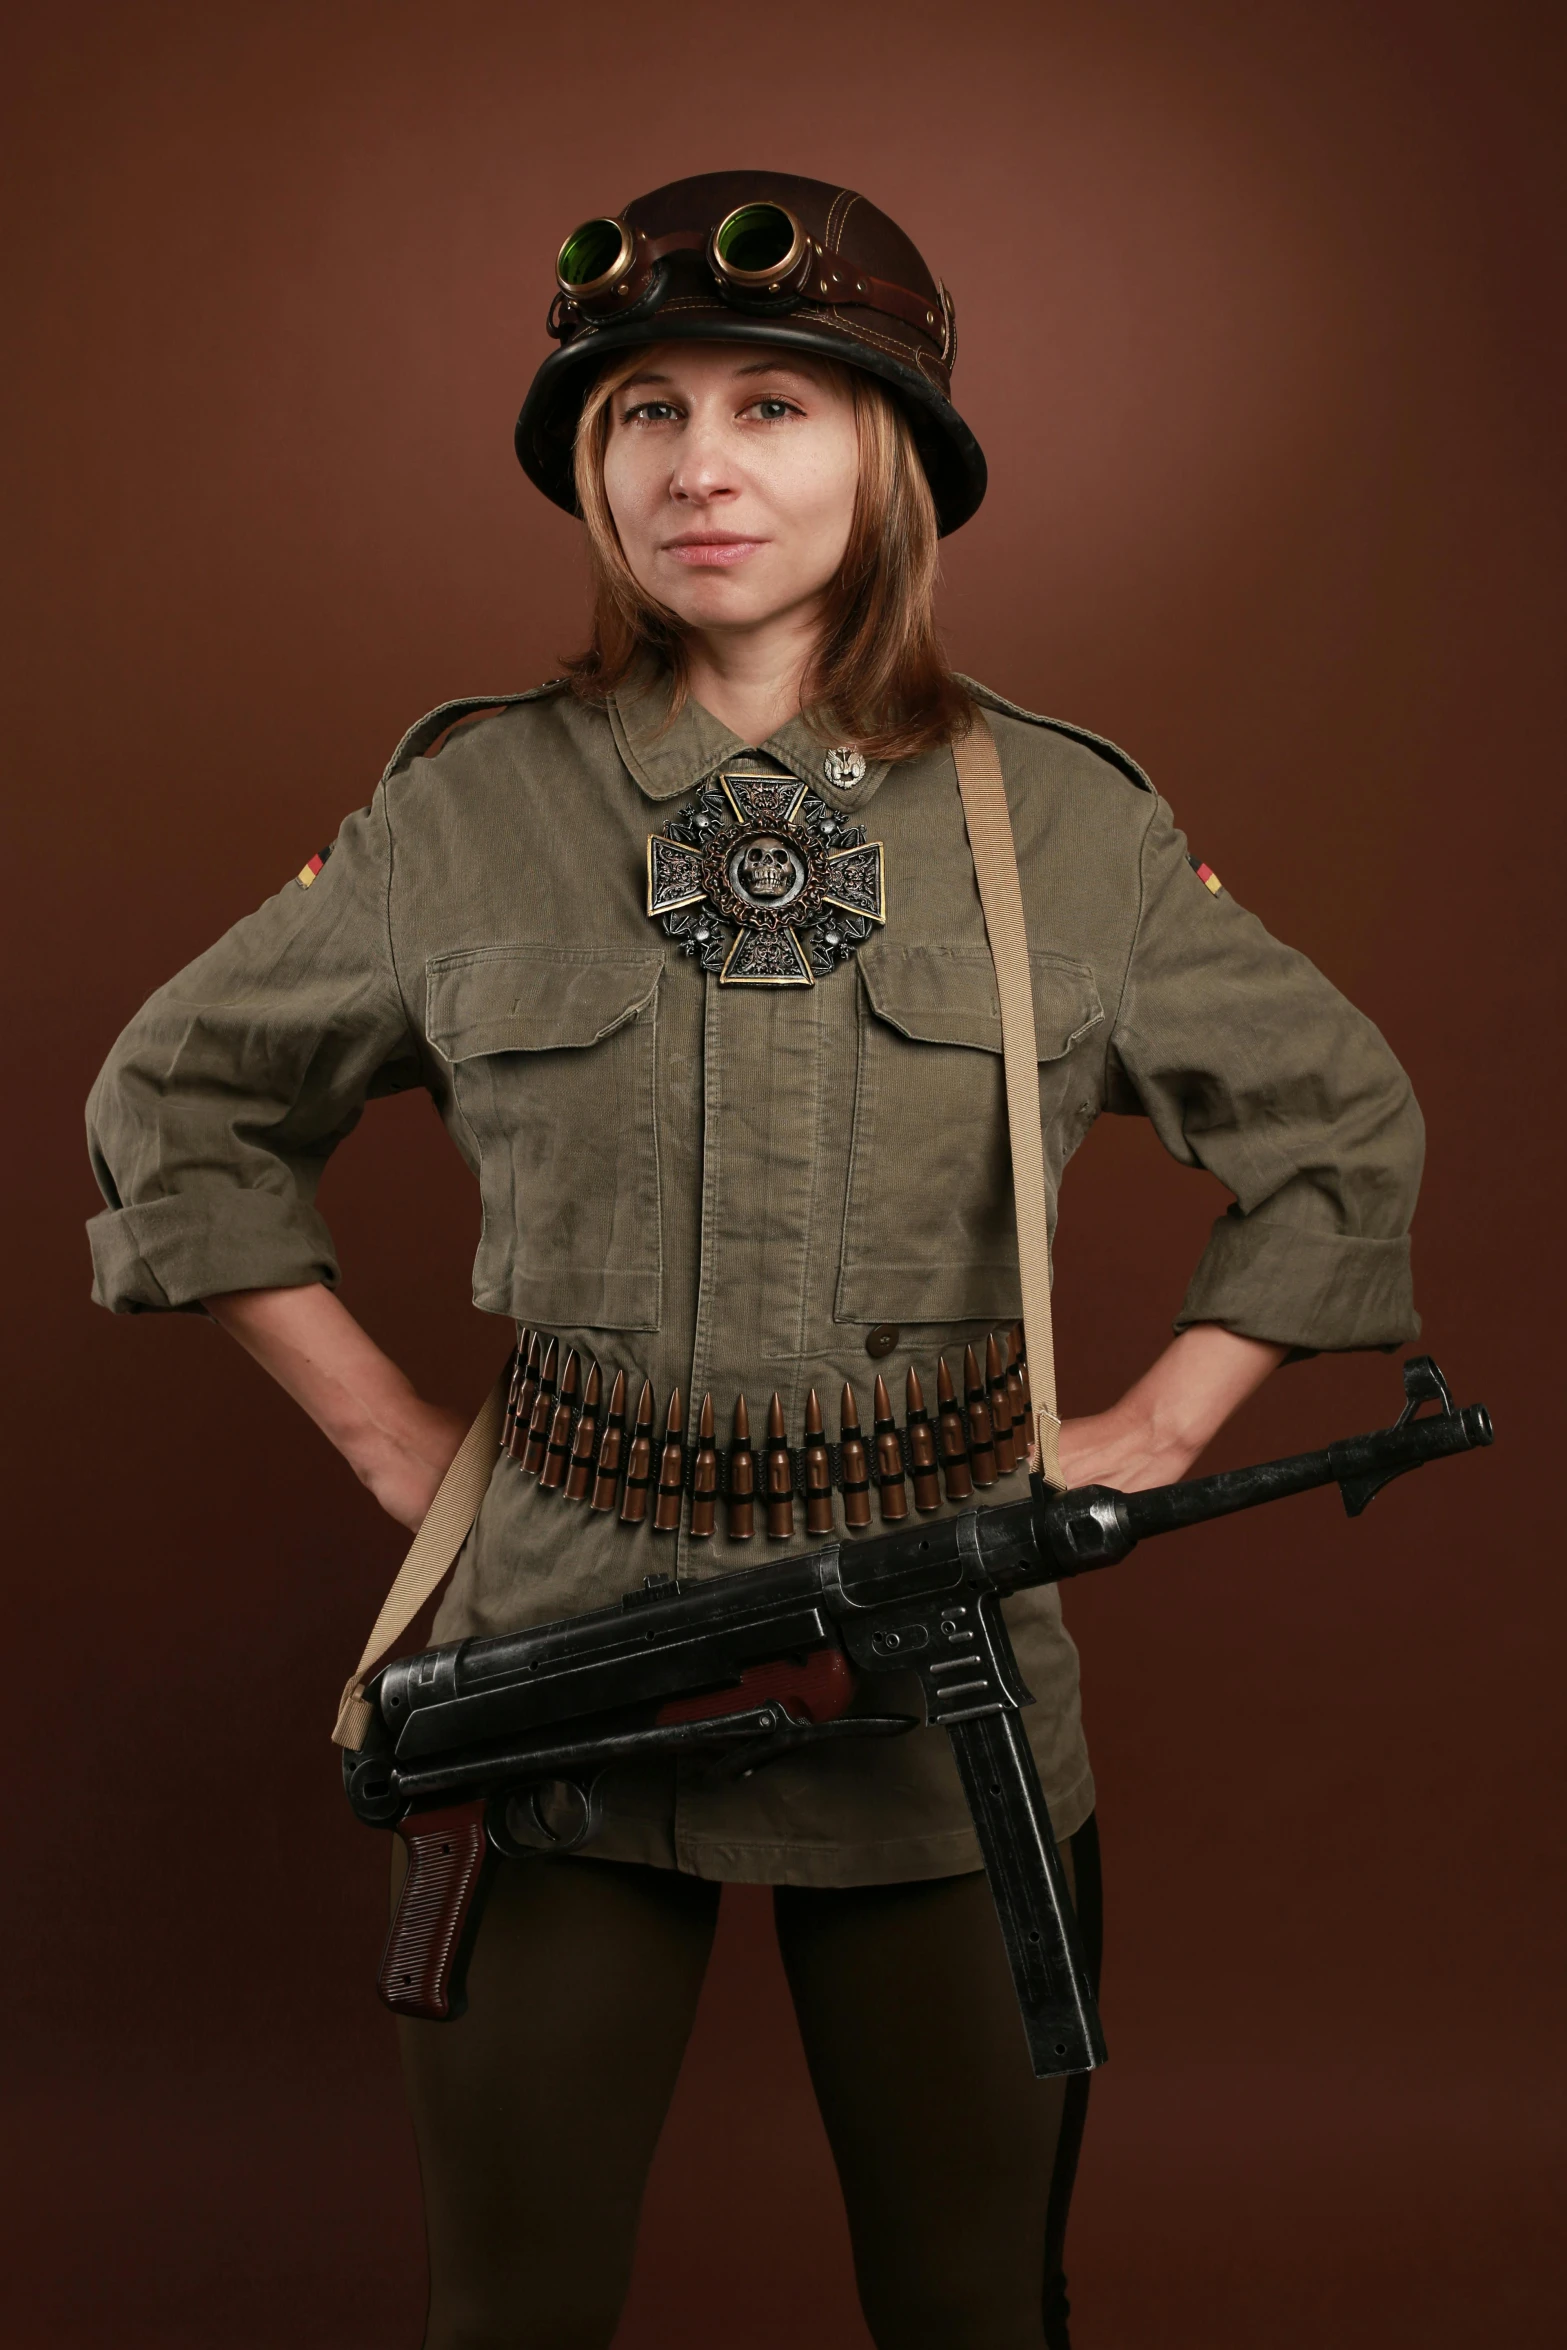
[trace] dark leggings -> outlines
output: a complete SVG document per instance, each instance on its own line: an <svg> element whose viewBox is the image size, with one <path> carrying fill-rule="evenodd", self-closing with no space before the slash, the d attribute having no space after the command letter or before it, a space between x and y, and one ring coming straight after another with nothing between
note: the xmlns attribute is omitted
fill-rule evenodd
<svg viewBox="0 0 1567 2350"><path fill-rule="evenodd" d="M643 2190L691 2027L716 1924L719 1886L669 1870L587 1860L507 1864L498 1872L469 1975L470 2012L455 2026L402 2025L404 2063L424 2182L431 2274L426 2350L606 2350L627 2292ZM862 2308L880 2350L1066 2350L1061 2245L1088 2083L1034 2080L985 1878L975 1874L932 1881L838 1890L777 1889L777 1932L810 2070L845 2198ZM1091 1958L1098 1965L1098 1854L1091 1821L1067 1847Z"/></svg>

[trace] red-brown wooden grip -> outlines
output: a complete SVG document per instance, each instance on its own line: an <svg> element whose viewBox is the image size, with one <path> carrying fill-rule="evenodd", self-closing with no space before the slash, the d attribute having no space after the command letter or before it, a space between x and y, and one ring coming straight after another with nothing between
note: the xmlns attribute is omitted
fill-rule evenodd
<svg viewBox="0 0 1567 2350"><path fill-rule="evenodd" d="M464 2013L466 1969L495 1856L486 1836L482 1799L461 1806L407 1814L396 1829L408 1852L408 1870L388 1935L377 1988L384 2005L400 2015L425 2021L450 2021Z"/></svg>

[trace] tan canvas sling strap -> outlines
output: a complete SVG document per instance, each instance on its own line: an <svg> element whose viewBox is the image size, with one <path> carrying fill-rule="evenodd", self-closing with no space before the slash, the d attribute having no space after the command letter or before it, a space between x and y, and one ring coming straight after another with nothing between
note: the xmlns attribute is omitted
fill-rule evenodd
<svg viewBox="0 0 1567 2350"><path fill-rule="evenodd" d="M362 1692L371 1673L428 1600L454 1560L477 1515L492 1474L503 1425L510 1365L485 1400L443 1479L374 1623L355 1671L344 1690L332 1736L337 1745L358 1751L368 1730L373 1712Z"/></svg>
<svg viewBox="0 0 1567 2350"><path fill-rule="evenodd" d="M972 730L953 744L953 757L998 990L1024 1324L1033 1415L1031 1462L1058 1491L1064 1486L1058 1451L1059 1425L1053 1343L1047 1213L1033 993L1020 878L997 746L985 711L974 704Z"/></svg>
<svg viewBox="0 0 1567 2350"><path fill-rule="evenodd" d="M1030 1458L1050 1484L1060 1487L1046 1204L1032 985L1019 874L999 758L987 717L976 705L972 730L952 747L999 996L1023 1308L1033 1406ZM504 1372L487 1398L444 1478L392 1585L342 1697L333 1736L335 1743L357 1751L370 1725L371 1709L362 1692L371 1673L437 1588L469 1532L488 1488L503 1425L508 1374Z"/></svg>

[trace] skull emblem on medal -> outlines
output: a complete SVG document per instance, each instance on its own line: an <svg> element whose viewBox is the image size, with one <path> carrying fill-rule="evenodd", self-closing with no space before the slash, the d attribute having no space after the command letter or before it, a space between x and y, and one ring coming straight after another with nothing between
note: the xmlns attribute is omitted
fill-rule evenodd
<svg viewBox="0 0 1567 2350"><path fill-rule="evenodd" d="M797 898L806 881L807 871L803 857L780 838L763 835L736 849L728 860L729 877L738 897L755 907L781 907Z"/></svg>
<svg viewBox="0 0 1567 2350"><path fill-rule="evenodd" d="M850 956L885 918L882 846L842 819L811 789L791 776L723 773L701 791L688 809L648 842L648 912L725 984L810 985Z"/></svg>

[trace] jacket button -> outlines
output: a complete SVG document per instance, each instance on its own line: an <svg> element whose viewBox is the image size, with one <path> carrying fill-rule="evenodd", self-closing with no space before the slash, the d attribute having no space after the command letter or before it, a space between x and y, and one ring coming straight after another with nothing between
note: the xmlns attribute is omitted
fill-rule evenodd
<svg viewBox="0 0 1567 2350"><path fill-rule="evenodd" d="M897 1347L900 1337L899 1327L888 1324L880 1324L873 1327L866 1336L865 1343L866 1353L875 1359L885 1358Z"/></svg>

